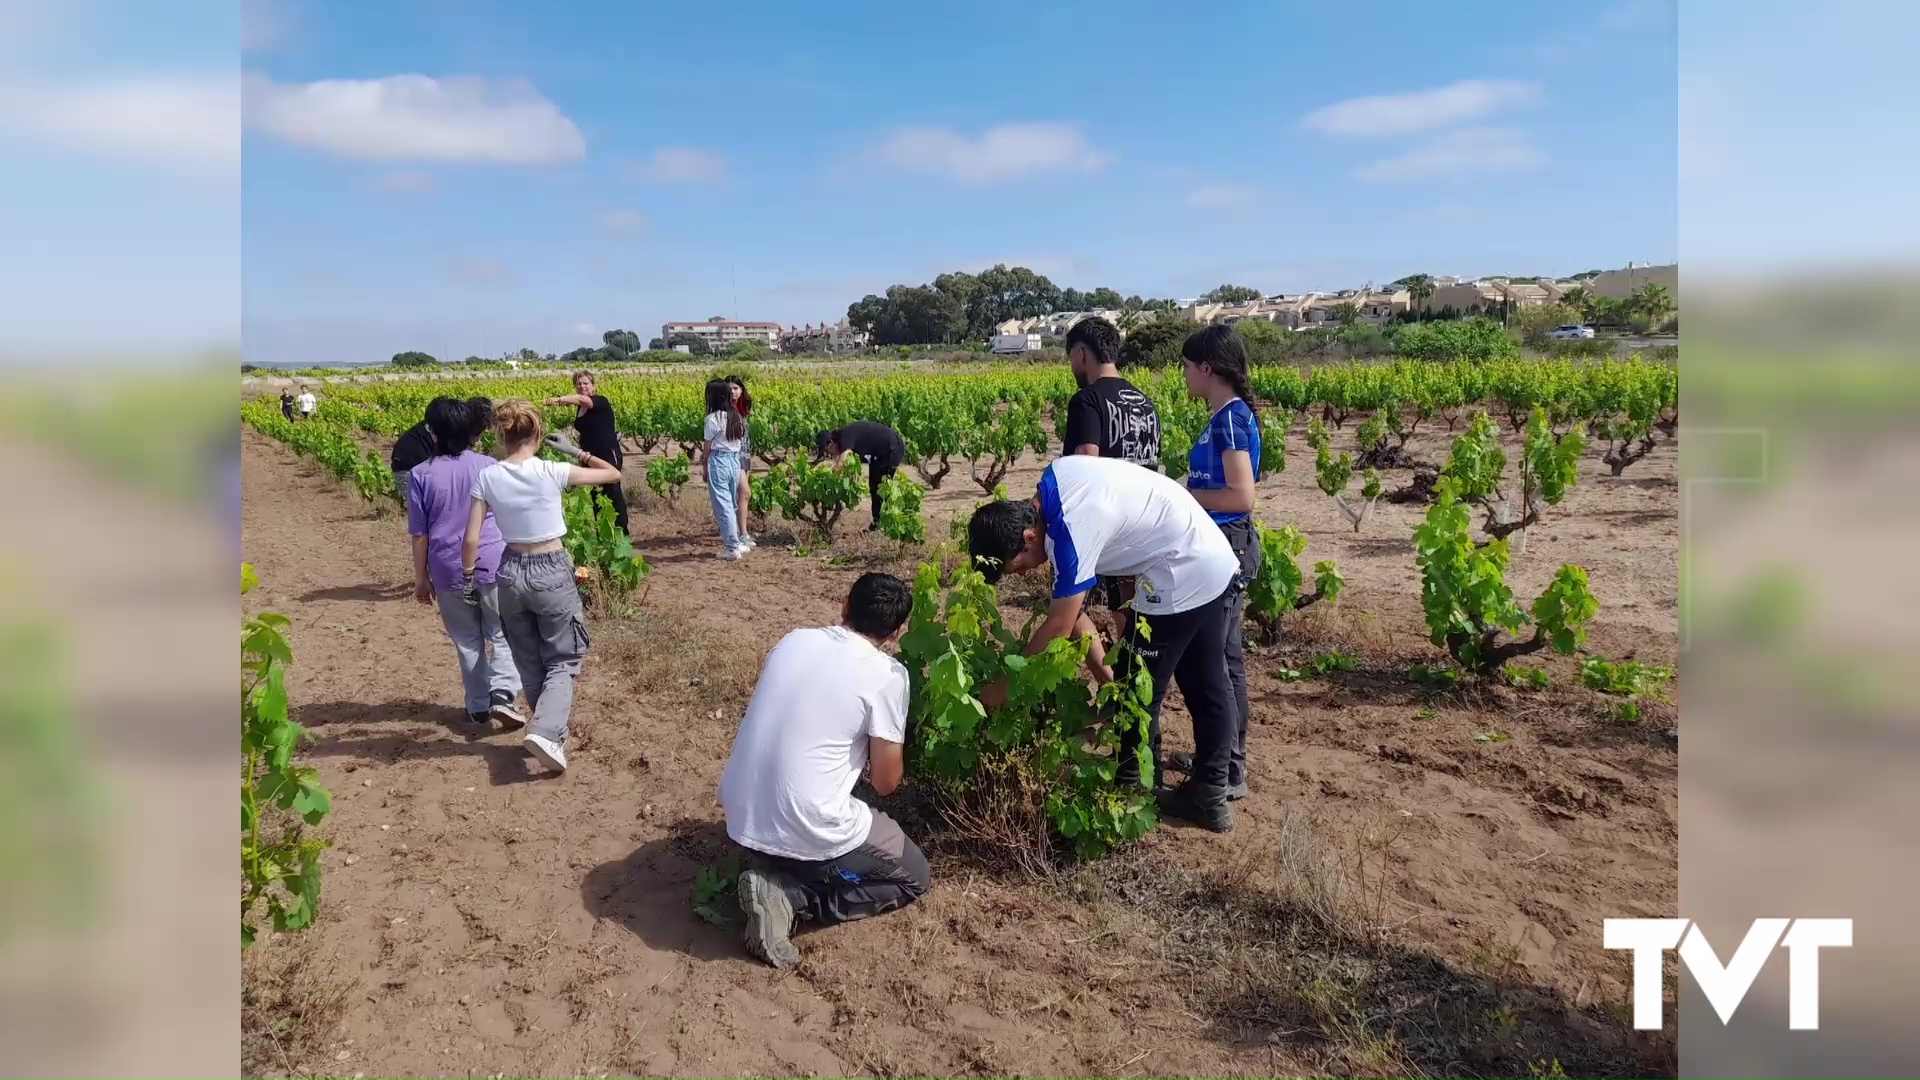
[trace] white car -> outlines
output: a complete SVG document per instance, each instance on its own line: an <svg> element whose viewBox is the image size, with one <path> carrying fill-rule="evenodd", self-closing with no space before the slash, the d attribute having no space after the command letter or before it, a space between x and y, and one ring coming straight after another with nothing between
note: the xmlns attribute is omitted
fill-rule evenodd
<svg viewBox="0 0 1920 1080"><path fill-rule="evenodd" d="M1590 326L1579 324L1568 324L1555 327L1549 334L1549 339L1557 340L1593 339L1596 335L1595 330Z"/></svg>

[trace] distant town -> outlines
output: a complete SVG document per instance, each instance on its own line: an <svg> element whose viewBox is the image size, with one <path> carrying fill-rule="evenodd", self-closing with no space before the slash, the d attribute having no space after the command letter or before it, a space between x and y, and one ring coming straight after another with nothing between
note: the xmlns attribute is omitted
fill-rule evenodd
<svg viewBox="0 0 1920 1080"><path fill-rule="evenodd" d="M1184 299L1170 305L1173 316L1201 324L1231 324L1244 320L1266 321L1297 331L1358 323L1380 327L1412 317L1443 317L1493 314L1555 304L1603 301L1625 302L1651 283L1678 300L1678 264L1630 265L1622 269L1599 271L1568 278L1416 276L1411 282L1386 287L1280 294L1235 300ZM715 317L706 320L666 322L653 345L685 352L723 353L743 342L791 354L851 355L871 347L872 333L842 317L836 321L788 326L766 321L739 321ZM1044 340L1063 336L1076 322L1089 317L1104 317L1124 329L1160 317L1168 308L1153 309L1091 308L1002 321L994 327L996 341L1027 336L1036 350ZM1018 351L1010 341L1004 351Z"/></svg>

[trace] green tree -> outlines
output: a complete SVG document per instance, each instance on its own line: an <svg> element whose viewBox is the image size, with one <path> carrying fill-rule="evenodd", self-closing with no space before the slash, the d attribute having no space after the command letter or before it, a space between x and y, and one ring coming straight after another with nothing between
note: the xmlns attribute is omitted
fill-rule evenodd
<svg viewBox="0 0 1920 1080"><path fill-rule="evenodd" d="M603 344L609 352L617 352L623 356L640 351L640 340L637 334L629 330L617 329L604 332L602 336Z"/></svg>
<svg viewBox="0 0 1920 1080"><path fill-rule="evenodd" d="M1675 309L1669 290L1655 282L1646 282L1630 296L1627 302L1629 313L1643 315L1651 323L1657 324Z"/></svg>
<svg viewBox="0 0 1920 1080"><path fill-rule="evenodd" d="M1059 310L1073 312L1089 310L1092 306L1088 295L1075 288L1067 288L1062 291Z"/></svg>
<svg viewBox="0 0 1920 1080"><path fill-rule="evenodd" d="M405 368L428 367L434 367L438 365L437 359L429 354L417 351L407 351L393 355L390 362L392 366Z"/></svg>
<svg viewBox="0 0 1920 1080"><path fill-rule="evenodd" d="M704 356L709 355L711 351L705 337L687 332L680 332L670 336L665 343L666 347L670 349L683 345L687 346L689 353L696 356Z"/></svg>
<svg viewBox="0 0 1920 1080"><path fill-rule="evenodd" d="M1350 300L1336 305L1331 309L1335 319L1341 327L1350 327L1359 321L1360 313L1358 306Z"/></svg>
<svg viewBox="0 0 1920 1080"><path fill-rule="evenodd" d="M1109 310L1116 310L1122 308L1126 300L1115 290L1105 287L1094 289L1087 297L1087 307L1073 310L1086 310L1090 309Z"/></svg>
<svg viewBox="0 0 1920 1080"><path fill-rule="evenodd" d="M1160 367L1178 361L1180 346L1189 335L1200 328L1199 324L1187 319L1164 316L1134 327L1122 341L1120 361L1122 367Z"/></svg>
<svg viewBox="0 0 1920 1080"><path fill-rule="evenodd" d="M1205 303L1240 303L1260 299L1263 294L1258 289L1246 286L1230 284L1223 284L1206 293L1200 298Z"/></svg>
<svg viewBox="0 0 1920 1080"><path fill-rule="evenodd" d="M1562 298L1561 303L1577 312L1582 321L1590 321L1593 316L1595 297L1591 290L1583 286L1576 286L1567 290Z"/></svg>
<svg viewBox="0 0 1920 1080"><path fill-rule="evenodd" d="M1397 288L1405 288L1409 294L1411 310L1418 310L1433 295L1434 287L1430 275L1422 273L1408 276L1393 284Z"/></svg>
<svg viewBox="0 0 1920 1080"><path fill-rule="evenodd" d="M876 345L950 344L961 340L970 326L965 309L955 296L935 288L925 286L913 287L896 285L889 288L883 313L872 332Z"/></svg>
<svg viewBox="0 0 1920 1080"><path fill-rule="evenodd" d="M861 332L874 333L886 312L888 302L886 297L870 294L849 306L846 318L851 327Z"/></svg>

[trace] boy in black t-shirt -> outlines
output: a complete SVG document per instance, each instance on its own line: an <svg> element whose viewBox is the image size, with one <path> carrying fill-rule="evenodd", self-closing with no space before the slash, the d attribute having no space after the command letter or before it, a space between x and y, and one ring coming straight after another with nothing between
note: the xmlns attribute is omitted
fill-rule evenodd
<svg viewBox="0 0 1920 1080"><path fill-rule="evenodd" d="M1070 326L1065 339L1070 367L1081 389L1069 400L1063 433L1063 453L1118 458L1159 471L1160 428L1157 410L1151 400L1118 372L1121 337L1117 327L1101 317L1088 317Z"/></svg>
<svg viewBox="0 0 1920 1080"><path fill-rule="evenodd" d="M1068 403L1062 436L1063 454L1119 458L1159 472L1160 430L1157 410L1151 399L1118 373L1121 333L1109 320L1092 315L1071 325L1065 339L1070 367L1080 388ZM1130 616L1124 605L1132 596L1131 580L1107 577L1100 580L1099 596L1121 622L1123 635Z"/></svg>
<svg viewBox="0 0 1920 1080"><path fill-rule="evenodd" d="M904 463L904 441L897 431L883 424L870 421L857 421L836 430L818 432L815 447L829 460L837 459L846 452L851 452L867 463L871 504L873 519L868 531L877 531L881 504L880 485Z"/></svg>

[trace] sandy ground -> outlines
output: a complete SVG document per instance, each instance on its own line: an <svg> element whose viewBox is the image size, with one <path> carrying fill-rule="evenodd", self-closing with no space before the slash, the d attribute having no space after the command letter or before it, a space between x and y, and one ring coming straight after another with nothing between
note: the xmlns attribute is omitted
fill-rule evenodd
<svg viewBox="0 0 1920 1080"><path fill-rule="evenodd" d="M783 550L778 527L744 563L722 563L698 482L671 508L636 495L634 536L654 568L637 617L599 624L576 702L572 771L560 780L536 774L513 739L463 735L458 673L434 611L412 604L403 524L378 518L310 463L246 431L243 548L264 584L248 601L292 618L294 716L316 736L306 753L335 793L323 918L297 941L273 939L261 955L343 995L327 1024L253 1043L251 1068L272 1075L1357 1075L1525 1075L1559 1061L1569 1076L1670 1073L1670 1047L1626 1032L1629 960L1599 948L1602 917L1670 914L1677 902L1677 738L1672 707L1655 703L1637 725L1610 722L1567 658L1531 659L1553 673L1552 690L1429 691L1406 678L1409 664L1442 658L1426 640L1409 536L1423 509L1380 501L1358 535L1312 482L1310 451L1294 436L1287 471L1262 483L1260 517L1299 524L1312 541L1301 562L1336 558L1348 582L1340 603L1294 615L1279 646L1250 655L1252 789L1227 837L1167 826L1110 864L1045 880L985 869L962 846L922 832L937 874L933 893L898 915L805 935L802 967L780 975L749 960L730 929L707 926L689 910L695 872L728 856L715 789L761 656L789 628L831 622L852 579L865 568L912 569L894 545L863 536L865 508L851 513L832 552ZM1589 453L1577 486L1516 555L1509 581L1526 604L1564 561L1585 566L1601 606L1589 650L1671 666L1677 657L1678 449L1666 445L1616 479ZM1316 866L1366 943L1318 947L1294 935ZM927 502L934 537L982 496L961 466ZM1337 646L1360 658L1355 670L1284 683L1272 676ZM1445 431L1415 439L1416 455L1444 459ZM1177 695L1165 712L1170 741L1186 741ZM1028 461L1006 481L1017 494L1038 474ZM629 488L640 489L644 461L629 461Z"/></svg>

